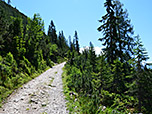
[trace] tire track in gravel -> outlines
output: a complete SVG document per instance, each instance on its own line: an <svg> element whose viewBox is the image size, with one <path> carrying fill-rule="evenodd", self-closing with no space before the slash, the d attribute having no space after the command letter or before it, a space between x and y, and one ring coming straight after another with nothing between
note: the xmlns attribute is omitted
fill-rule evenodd
<svg viewBox="0 0 152 114"><path fill-rule="evenodd" d="M36 78L24 85L20 88L14 93L9 97L7 101L0 110L0 114L68 114L69 112L66 107L66 103L65 98L63 93L62 74L63 73L62 68L64 67L65 63L65 62L51 68Z"/></svg>

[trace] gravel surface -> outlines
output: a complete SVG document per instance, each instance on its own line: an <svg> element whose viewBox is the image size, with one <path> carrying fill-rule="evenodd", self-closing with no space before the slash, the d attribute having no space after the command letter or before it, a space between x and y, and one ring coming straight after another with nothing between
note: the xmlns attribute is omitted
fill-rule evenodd
<svg viewBox="0 0 152 114"><path fill-rule="evenodd" d="M63 71L62 70L62 69L65 64L65 62L60 64L59 64L48 70L36 78L24 85L15 92L9 97L7 101L0 110L0 114L67 114L69 113L67 109L66 108L66 102L64 98L65 98L63 92L62 77L61 75Z"/></svg>

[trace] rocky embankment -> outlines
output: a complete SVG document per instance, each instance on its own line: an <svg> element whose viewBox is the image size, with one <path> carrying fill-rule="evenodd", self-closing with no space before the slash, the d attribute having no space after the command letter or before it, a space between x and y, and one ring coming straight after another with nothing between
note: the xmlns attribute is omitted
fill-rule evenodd
<svg viewBox="0 0 152 114"><path fill-rule="evenodd" d="M65 62L60 64L59 64L48 70L36 78L24 85L15 92L9 97L7 101L0 110L0 114L68 114L68 110L66 108L66 102L64 98L62 80L62 69L65 64Z"/></svg>

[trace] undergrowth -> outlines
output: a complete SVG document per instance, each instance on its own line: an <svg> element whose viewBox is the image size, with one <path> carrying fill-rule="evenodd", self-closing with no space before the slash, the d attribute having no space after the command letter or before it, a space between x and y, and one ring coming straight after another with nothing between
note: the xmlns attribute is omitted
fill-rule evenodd
<svg viewBox="0 0 152 114"><path fill-rule="evenodd" d="M111 100L110 99L112 98L114 94L108 94L104 96L107 96L107 98L99 98L98 96L94 95L92 95L81 93L76 92L74 88L69 88L68 83L69 78L71 78L67 75L67 71L64 67L63 70L64 71L62 75L63 85L64 94L66 98L67 101L66 104L69 111L69 114L128 114L129 112L129 110L123 111L119 111L117 110L118 108L114 108L117 106L113 106L113 109L112 107L104 106L104 104L101 104L102 101L108 103L108 101L109 99L109 103ZM124 105L123 102L125 101L119 102L118 100L120 100L119 97L114 97L118 99L113 102L118 102L120 103L114 103L112 104L119 105L119 108L121 107L121 104ZM106 94L106 92L102 93L105 94ZM107 101L103 101L105 100L107 100Z"/></svg>
<svg viewBox="0 0 152 114"><path fill-rule="evenodd" d="M0 97L0 107L2 107L2 106L6 101L9 95L10 96L14 91L15 90L23 86L23 84L25 84L38 76L43 72L49 69L50 67L45 68L47 69L40 71L42 72L36 72L31 75L20 73L21 74L17 74L17 76L10 80L10 78L7 83L6 82L7 87L0 86L0 94L1 92Z"/></svg>

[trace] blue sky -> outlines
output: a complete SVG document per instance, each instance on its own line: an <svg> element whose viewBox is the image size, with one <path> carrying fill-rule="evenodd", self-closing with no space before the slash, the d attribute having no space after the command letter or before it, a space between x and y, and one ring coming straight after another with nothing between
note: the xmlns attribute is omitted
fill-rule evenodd
<svg viewBox="0 0 152 114"><path fill-rule="evenodd" d="M72 38L74 35L74 31L77 30L79 39L80 41L80 45L81 47L89 45L90 40L94 45L96 47L102 47L101 42L97 40L99 39L97 38L102 37L102 34L97 31L97 29L100 25L101 24L97 21L105 14L105 10L104 5L105 0L10 0L12 1L11 5L15 7L21 11L23 13L29 17L33 17L34 13L39 13L44 21L45 23L45 31L47 31L51 20L53 20L55 24L57 32L57 33L62 30L64 31L64 34L66 38L68 38L70 34ZM124 9L125 7L128 11L129 17L131 19L131 23L134 27L135 35L139 34L143 42L146 49L147 49L148 53L149 56L152 57L151 44L152 46L152 40L151 36L152 30L152 21L151 23L152 17L152 10L151 3L152 5L152 0L119 0L124 4ZM148 61L152 61L152 58L151 59Z"/></svg>

